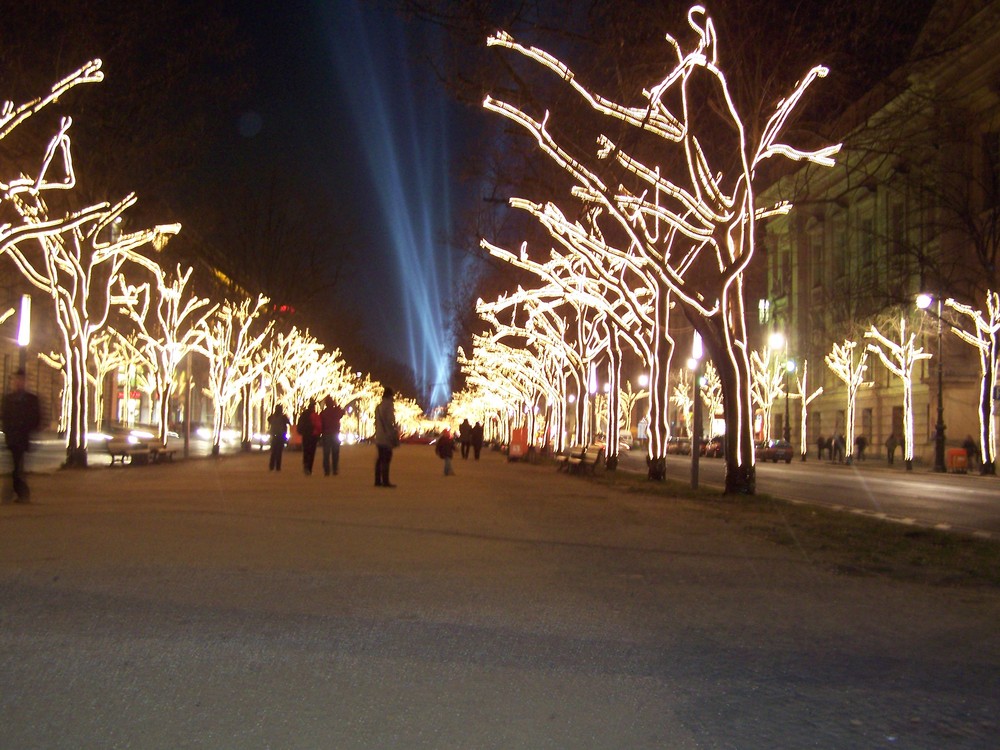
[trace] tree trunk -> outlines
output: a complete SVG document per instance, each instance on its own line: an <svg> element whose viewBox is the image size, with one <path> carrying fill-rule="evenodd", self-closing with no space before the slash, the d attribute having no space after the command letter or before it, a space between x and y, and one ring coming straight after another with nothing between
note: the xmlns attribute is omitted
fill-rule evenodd
<svg viewBox="0 0 1000 750"><path fill-rule="evenodd" d="M606 444L606 469L616 471L619 459L618 438L620 430L619 412L620 404L621 369L622 354L618 334L614 333L611 338L609 372L608 415L608 420Z"/></svg>
<svg viewBox="0 0 1000 750"><path fill-rule="evenodd" d="M69 395L69 418L67 426L66 451L66 467L76 467L85 468L87 464L87 437L89 392L86 373L86 357L77 346L70 346L67 351L68 357L66 376L66 385Z"/></svg>
<svg viewBox="0 0 1000 750"><path fill-rule="evenodd" d="M700 316L692 316L692 322L701 334L706 348L714 362L722 387L726 430L724 444L726 467L725 494L753 495L756 491L755 450L753 436L753 415L751 393L751 371L747 347L743 345L732 345L731 333L722 317L705 318Z"/></svg>
<svg viewBox="0 0 1000 750"><path fill-rule="evenodd" d="M650 364L650 421L648 429L648 450L647 454L648 478L655 481L664 481L666 474L666 451L669 434L669 371L675 342L669 337L668 329L670 294L661 289L661 293L656 296L655 325L653 332L654 349Z"/></svg>

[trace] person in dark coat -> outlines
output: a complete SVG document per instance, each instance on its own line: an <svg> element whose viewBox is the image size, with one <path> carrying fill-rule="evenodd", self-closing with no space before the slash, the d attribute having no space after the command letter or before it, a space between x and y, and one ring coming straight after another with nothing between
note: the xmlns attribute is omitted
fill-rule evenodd
<svg viewBox="0 0 1000 750"><path fill-rule="evenodd" d="M823 460L824 450L826 446L826 440L822 434L817 439L818 460Z"/></svg>
<svg viewBox="0 0 1000 750"><path fill-rule="evenodd" d="M399 443L399 436L398 427L396 423L393 399L395 393L391 388L385 387L381 402L375 408L375 431L374 440L377 450L377 458L375 466L375 486L391 488L397 486L389 481L389 471L393 450Z"/></svg>
<svg viewBox="0 0 1000 750"><path fill-rule="evenodd" d="M320 414L320 418L322 426L323 460L324 476L338 475L339 469L340 440L341 420L346 411L328 395L324 400L324 408Z"/></svg>
<svg viewBox="0 0 1000 750"><path fill-rule="evenodd" d="M12 458L12 491L15 501L21 503L30 503L30 491L25 478L25 456L30 448L31 435L39 428L41 421L40 403L36 395L26 390L26 374L22 368L13 373L12 390L4 397L2 407L2 425L7 446ZM5 493L4 501L8 502L12 496Z"/></svg>
<svg viewBox="0 0 1000 750"><path fill-rule="evenodd" d="M322 429L320 418L315 409L315 400L310 399L306 408L300 416L296 424L297 430L302 438L303 466L304 473L308 476L312 474L316 451Z"/></svg>
<svg viewBox="0 0 1000 750"><path fill-rule="evenodd" d="M474 453L474 457L477 462L480 458L480 455L484 440L484 426L478 421L472 429L471 441Z"/></svg>
<svg viewBox="0 0 1000 750"><path fill-rule="evenodd" d="M967 459L967 466L969 470L974 469L980 462L980 454L979 449L975 441L971 435L967 435L962 444L962 446L966 453Z"/></svg>
<svg viewBox="0 0 1000 750"><path fill-rule="evenodd" d="M464 419L459 428L459 433L458 437L461 448L461 455L464 460L468 459L472 442L472 426L467 419Z"/></svg>
<svg viewBox="0 0 1000 750"><path fill-rule="evenodd" d="M894 463L894 457L899 443L894 432L887 439L885 443L887 454L887 463L891 465Z"/></svg>
<svg viewBox="0 0 1000 750"><path fill-rule="evenodd" d="M273 412L268 418L268 422L270 438L270 448L269 471L281 471L282 455L286 442L288 429L290 425L290 421L284 412L282 404L278 404Z"/></svg>

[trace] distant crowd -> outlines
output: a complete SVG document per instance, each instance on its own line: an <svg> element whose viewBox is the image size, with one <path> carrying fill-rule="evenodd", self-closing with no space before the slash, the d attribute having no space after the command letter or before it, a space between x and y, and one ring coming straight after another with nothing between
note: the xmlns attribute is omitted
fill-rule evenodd
<svg viewBox="0 0 1000 750"><path fill-rule="evenodd" d="M346 410L330 396L323 398L323 408L318 412L316 400L310 400L293 425L301 438L303 471L309 477L313 472L317 450L322 444L322 465L325 476L336 476L339 472L341 422ZM382 399L376 408L374 442L377 450L374 486L379 487L396 487L390 482L389 473L393 451L399 444L399 432L393 403L394 391L385 387ZM460 425L457 437L448 429L443 430L435 442L435 455L444 461L444 476L454 475L452 463L457 441L461 456L466 461L472 454L479 461L484 441L484 427L479 421L473 426L466 418ZM293 422L279 403L268 418L270 455L268 471L281 471L283 454Z"/></svg>

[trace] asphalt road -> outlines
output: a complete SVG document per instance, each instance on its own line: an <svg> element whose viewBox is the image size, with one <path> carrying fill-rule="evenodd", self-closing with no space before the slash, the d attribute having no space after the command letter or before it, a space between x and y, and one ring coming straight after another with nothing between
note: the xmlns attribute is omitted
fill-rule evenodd
<svg viewBox="0 0 1000 750"><path fill-rule="evenodd" d="M967 533L1000 540L1000 478L968 474L939 474L923 466L907 472L900 461L889 467L884 461L870 460L849 465L817 460L811 456L805 463L797 458L790 463L757 463L757 490L785 499L851 511L899 522ZM721 459L703 458L699 461L699 484L724 487L725 465ZM691 476L691 456L668 456L668 478L689 483ZM619 464L626 470L645 473L645 458L641 451L628 451Z"/></svg>
<svg viewBox="0 0 1000 750"><path fill-rule="evenodd" d="M767 542L681 501L614 490L540 466L507 463L495 452L478 463L456 460L456 477L445 478L429 447L403 446L392 463L396 489L374 489L372 448L345 449L339 477L303 476L293 452L280 474L269 473L260 453L136 468L114 467L31 476L35 503L0 507L0 748L645 748L692 749L859 748L994 749L1000 732L1000 593L994 590L933 588L840 574L812 563L807 549Z"/></svg>

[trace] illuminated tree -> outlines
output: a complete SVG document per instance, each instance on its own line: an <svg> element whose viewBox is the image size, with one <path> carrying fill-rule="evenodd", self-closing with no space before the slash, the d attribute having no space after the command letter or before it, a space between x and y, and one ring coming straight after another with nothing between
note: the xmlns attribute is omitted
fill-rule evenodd
<svg viewBox="0 0 1000 750"><path fill-rule="evenodd" d="M572 194L586 205L599 207L617 228L623 239L607 243L637 257L640 264L656 273L657 289L654 305L668 304L670 292L702 337L720 375L727 403L726 492L747 493L755 492L750 373L742 274L754 257L755 222L768 215L789 210L788 204L758 211L754 204L756 168L775 155L829 165L839 146L805 152L777 142L778 137L808 86L827 69L815 66L787 97L782 101L751 144L720 65L714 25L699 5L688 13L689 23L699 42L686 53L675 38L667 36L678 62L659 83L643 91L645 101L636 106L622 105L589 91L567 66L540 49L522 46L504 31L490 38L487 44L512 50L549 69L597 114L636 128L634 133L617 141L600 134L596 153L577 155L551 135L548 113L536 120L515 105L487 96L484 106L523 127L535 138L541 150L577 182ZM704 111L705 98L711 99L713 116L733 137L720 137L720 129L693 115ZM661 153L661 163L648 164L635 154ZM659 147L639 148L641 139L657 139ZM606 179L612 166L623 172L619 179ZM721 165L739 165L727 175ZM670 168L683 161L684 168Z"/></svg>
<svg viewBox="0 0 1000 750"><path fill-rule="evenodd" d="M184 357L193 350L206 331L205 322L219 306L210 304L208 299L184 293L193 271L190 266L184 272L178 264L173 276L169 276L159 265L144 259L141 265L153 275L155 291L149 281L137 286L120 279L121 295L127 303L123 310L136 327L136 349L152 378L158 409L159 443L165 447L167 443L170 401L174 390L177 371Z"/></svg>
<svg viewBox="0 0 1000 750"><path fill-rule="evenodd" d="M923 359L928 359L932 356L915 345L916 333L911 332L907 335L906 320L903 316L899 319L898 332L898 341L890 340L873 325L864 335L866 339L870 339L867 349L877 354L886 368L900 379L903 387L903 431L904 435L903 452L907 469L912 468L914 434L912 371L916 363Z"/></svg>
<svg viewBox="0 0 1000 750"><path fill-rule="evenodd" d="M152 229L126 233L120 231L120 220L124 211L136 202L135 195L126 198L89 221L79 223L64 233L36 236L33 241L22 241L8 247L7 252L27 281L50 295L62 338L71 413L66 434L67 466L86 466L90 395L87 369L90 351L90 338L105 326L111 307L119 301L113 292L127 262L137 256L136 249L150 243L162 248L168 238L179 231L179 225L158 226ZM29 202L16 195L11 202L26 224L45 224L48 212L45 202L39 193Z"/></svg>
<svg viewBox="0 0 1000 750"><path fill-rule="evenodd" d="M631 431L633 415L636 406L640 400L649 397L649 392L640 388L639 390L633 391L630 381L626 381L624 389L620 391L619 398L622 430Z"/></svg>
<svg viewBox="0 0 1000 750"><path fill-rule="evenodd" d="M959 338L977 349L980 358L981 378L979 407L980 423L979 427L983 474L995 474L997 454L996 417L996 401L994 393L997 386L1000 367L1000 295L991 290L986 293L986 313L948 298L945 304L967 318L972 324L973 332L952 325L952 330Z"/></svg>
<svg viewBox="0 0 1000 750"><path fill-rule="evenodd" d="M867 362L868 350L863 348L857 352L857 342L846 340L840 344L834 344L830 354L826 355L825 362L830 369L847 387L846 395L847 399L846 420L846 441L845 448L846 456L849 460L853 454L855 421L857 394L862 387L871 387L873 383L864 379L867 368Z"/></svg>
<svg viewBox="0 0 1000 750"><path fill-rule="evenodd" d="M134 355L122 342L120 333L109 327L90 339L90 355L91 365L89 369L93 386L94 402L94 424L99 430L104 423L105 393L105 384L108 376L112 373L116 373L121 369L126 366Z"/></svg>
<svg viewBox="0 0 1000 750"><path fill-rule="evenodd" d="M693 436L693 411L694 399L690 371L684 367L677 371L677 380L673 390L672 400L678 413L684 422L687 436Z"/></svg>
<svg viewBox="0 0 1000 750"><path fill-rule="evenodd" d="M71 154L71 145L68 133L72 120L66 117L61 120L58 131L48 144L34 175L21 173L8 180L0 176L0 208L18 198L26 206L39 199L43 192L55 190L70 190L77 184ZM48 216L33 216L31 220L26 220L22 212L17 210L17 223L12 223L0 213L0 254L21 242L40 241L46 237L61 234L82 224L93 221L109 207L105 202L54 219ZM78 84L102 82L101 61L95 59L55 85L47 95L18 106L7 100L0 102L0 142L32 116L53 102Z"/></svg>
<svg viewBox="0 0 1000 750"><path fill-rule="evenodd" d="M511 205L532 215L562 247L562 251L552 250L547 262L529 260L524 243L519 254L503 250L484 240L480 243L496 257L536 275L578 310L593 310L608 331L605 353L607 359L611 401L617 401L620 390L623 343L637 354L650 372L651 421L648 446L650 479L662 479L665 475L666 441L669 433L668 402L668 373L674 344L668 329L669 295L657 296L655 275L631 253L621 251L610 243L599 226L600 208L587 209L582 221L569 221L559 208L551 202L544 205L514 198ZM584 442L582 428L587 422L585 411L588 401L580 397L577 404L577 442ZM608 441L607 466L613 469L617 462L617 442ZM585 364L575 380L586 382L589 366ZM608 433L615 434L618 426L609 423ZM620 409L613 405L610 413L617 417Z"/></svg>
<svg viewBox="0 0 1000 750"><path fill-rule="evenodd" d="M261 313L268 300L260 294L255 301L249 298L240 303L226 301L207 319L200 322L201 334L193 348L207 358L209 367L208 386L205 391L213 400L214 409L213 428L213 455L218 455L221 448L222 429L232 420L236 406L243 395L244 386L254 383L269 365L269 357L258 356L274 322L260 326Z"/></svg>
<svg viewBox="0 0 1000 750"><path fill-rule="evenodd" d="M750 358L752 379L751 383L753 402L762 413L762 440L771 440L772 413L773 405L775 401L785 395L784 384L785 370L782 366L782 361L776 356L776 352L769 346L765 346L759 351L753 351Z"/></svg>
<svg viewBox="0 0 1000 750"><path fill-rule="evenodd" d="M808 453L807 421L808 407L811 402L823 393L823 386L808 394L808 360L803 360L802 366L796 374L797 396L801 404L800 427L800 453L804 462Z"/></svg>
<svg viewBox="0 0 1000 750"><path fill-rule="evenodd" d="M713 433L708 437L714 437L714 425L716 416L724 411L724 401L721 382L716 369L710 360L704 363L704 372L702 376L700 390L702 399L709 415Z"/></svg>

